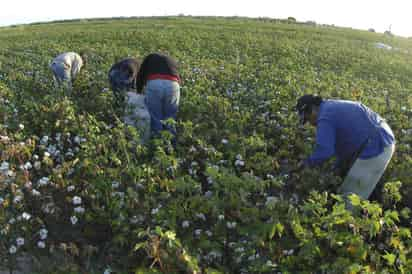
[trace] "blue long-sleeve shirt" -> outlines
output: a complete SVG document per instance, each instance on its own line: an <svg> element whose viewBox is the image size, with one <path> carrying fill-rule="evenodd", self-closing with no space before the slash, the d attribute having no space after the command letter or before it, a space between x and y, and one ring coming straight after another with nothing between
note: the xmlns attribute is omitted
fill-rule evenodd
<svg viewBox="0 0 412 274"><path fill-rule="evenodd" d="M332 156L336 156L337 164L342 160L350 158L362 145L368 138L370 139L360 154L359 158L366 159L374 157L382 153L385 147L395 143L395 138L393 132L387 124L379 115L360 103L356 102L341 100L325 100L320 106L318 114L317 123L316 148L312 155L305 161L305 165L310 166L316 166L321 164Z"/></svg>

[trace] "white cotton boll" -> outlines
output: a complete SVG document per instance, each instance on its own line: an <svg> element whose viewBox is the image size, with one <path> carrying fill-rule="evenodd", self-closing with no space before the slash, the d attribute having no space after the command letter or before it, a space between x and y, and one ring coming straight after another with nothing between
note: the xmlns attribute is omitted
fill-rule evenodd
<svg viewBox="0 0 412 274"><path fill-rule="evenodd" d="M237 247L235 250L236 253L242 253L246 250L242 247Z"/></svg>
<svg viewBox="0 0 412 274"><path fill-rule="evenodd" d="M24 238L20 237L19 236L16 240L17 247L18 246L23 246L25 242Z"/></svg>
<svg viewBox="0 0 412 274"><path fill-rule="evenodd" d="M75 207L74 210L75 213L83 214L85 212L85 208L81 207Z"/></svg>
<svg viewBox="0 0 412 274"><path fill-rule="evenodd" d="M25 212L23 212L22 217L23 219L27 221L31 219L31 215L29 213Z"/></svg>
<svg viewBox="0 0 412 274"><path fill-rule="evenodd" d="M82 201L81 197L77 196L74 196L72 199L72 203L75 205L79 205L83 202Z"/></svg>
<svg viewBox="0 0 412 274"><path fill-rule="evenodd" d="M194 233L196 236L200 236L202 232L202 229L196 229L194 232Z"/></svg>
<svg viewBox="0 0 412 274"><path fill-rule="evenodd" d="M8 171L10 166L8 162L2 162L2 164L0 166L0 172L4 173Z"/></svg>
<svg viewBox="0 0 412 274"><path fill-rule="evenodd" d="M15 245L11 245L9 249L9 253L11 254L15 254L17 251L17 247Z"/></svg>
<svg viewBox="0 0 412 274"><path fill-rule="evenodd" d="M186 220L182 222L182 227L184 228L188 228L190 226L190 222Z"/></svg>
<svg viewBox="0 0 412 274"><path fill-rule="evenodd" d="M117 189L119 187L120 183L116 181L113 181L112 183L112 187L113 189Z"/></svg>
<svg viewBox="0 0 412 274"><path fill-rule="evenodd" d="M45 158L49 158L50 157L50 153L46 151L45 153L44 151L44 156Z"/></svg>
<svg viewBox="0 0 412 274"><path fill-rule="evenodd" d="M22 130L24 129L24 125L23 124L19 124L19 129Z"/></svg>
<svg viewBox="0 0 412 274"><path fill-rule="evenodd" d="M222 139L221 142L221 143L225 145L229 143L230 142L226 139Z"/></svg>
<svg viewBox="0 0 412 274"><path fill-rule="evenodd" d="M47 145L49 140L49 136L43 136L40 141L40 144L43 145Z"/></svg>
<svg viewBox="0 0 412 274"><path fill-rule="evenodd" d="M196 213L195 217L196 216L199 220L200 219L204 221L206 221L206 216L202 213Z"/></svg>
<svg viewBox="0 0 412 274"><path fill-rule="evenodd" d="M48 230L43 228L43 230L42 228L39 232L40 238L41 240L45 240L48 236Z"/></svg>
<svg viewBox="0 0 412 274"><path fill-rule="evenodd" d="M236 160L235 162L235 166L237 166L241 167L245 165L245 162L242 160Z"/></svg>
<svg viewBox="0 0 412 274"><path fill-rule="evenodd" d="M82 139L78 136L76 136L74 137L74 141L76 144L80 144L81 140Z"/></svg>
<svg viewBox="0 0 412 274"><path fill-rule="evenodd" d="M31 194L36 197L37 197L41 195L41 193L35 189L32 189Z"/></svg>
<svg viewBox="0 0 412 274"><path fill-rule="evenodd" d="M111 274L112 272L111 268L107 268L107 270L106 268L103 274Z"/></svg>
<svg viewBox="0 0 412 274"><path fill-rule="evenodd" d="M151 214L154 215L158 213L159 211L159 209L157 208L155 208L151 210Z"/></svg>
<svg viewBox="0 0 412 274"><path fill-rule="evenodd" d="M46 245L44 241L38 241L37 243L37 247L43 249L47 246Z"/></svg>
<svg viewBox="0 0 412 274"><path fill-rule="evenodd" d="M41 162L40 161L36 161L34 164L34 168L37 170L40 170L41 166Z"/></svg>
<svg viewBox="0 0 412 274"><path fill-rule="evenodd" d="M67 191L70 192L74 191L75 190L75 186L71 185L67 187Z"/></svg>
<svg viewBox="0 0 412 274"><path fill-rule="evenodd" d="M72 224L73 225L74 225L78 222L78 218L76 216L72 216L71 215L70 220Z"/></svg>
<svg viewBox="0 0 412 274"><path fill-rule="evenodd" d="M50 183L50 179L47 177L41 177L43 178L39 179L38 184L39 187L46 186Z"/></svg>
<svg viewBox="0 0 412 274"><path fill-rule="evenodd" d="M235 222L227 222L226 224L227 228L232 229L234 229L236 227L237 223Z"/></svg>
<svg viewBox="0 0 412 274"><path fill-rule="evenodd" d="M223 220L225 219L224 215L220 214L219 216L218 214L218 220L222 221Z"/></svg>
<svg viewBox="0 0 412 274"><path fill-rule="evenodd" d="M13 200L14 203L16 204L20 203L23 199L24 198L20 195L17 195Z"/></svg>

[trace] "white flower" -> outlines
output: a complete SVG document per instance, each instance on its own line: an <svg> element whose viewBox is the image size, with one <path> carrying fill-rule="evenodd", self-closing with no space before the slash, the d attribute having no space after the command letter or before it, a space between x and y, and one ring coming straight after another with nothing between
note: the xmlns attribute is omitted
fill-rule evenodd
<svg viewBox="0 0 412 274"><path fill-rule="evenodd" d="M190 226L190 222L186 220L182 222L182 227L185 228L189 227Z"/></svg>
<svg viewBox="0 0 412 274"><path fill-rule="evenodd" d="M120 182L114 181L112 183L112 188L114 189L118 188L120 184L118 183Z"/></svg>
<svg viewBox="0 0 412 274"><path fill-rule="evenodd" d="M21 246L24 245L25 241L24 238L20 237L19 236L16 240L16 242L17 246Z"/></svg>
<svg viewBox="0 0 412 274"><path fill-rule="evenodd" d="M75 205L79 205L83 202L82 201L81 197L77 196L74 196L72 200L72 203Z"/></svg>
<svg viewBox="0 0 412 274"><path fill-rule="evenodd" d="M41 240L45 240L48 236L48 230L43 228L43 230L42 228L39 232L40 238Z"/></svg>
<svg viewBox="0 0 412 274"><path fill-rule="evenodd" d="M31 216L29 213L25 212L23 212L22 217L24 220L30 220Z"/></svg>
<svg viewBox="0 0 412 274"><path fill-rule="evenodd" d="M230 142L226 139L222 139L221 142L223 144L227 144Z"/></svg>
<svg viewBox="0 0 412 274"><path fill-rule="evenodd" d="M70 219L71 223L74 225L78 222L78 218L75 216L71 216Z"/></svg>
<svg viewBox="0 0 412 274"><path fill-rule="evenodd" d="M11 245L9 249L9 253L11 254L15 254L17 251L17 249L15 245Z"/></svg>
<svg viewBox="0 0 412 274"><path fill-rule="evenodd" d="M19 124L19 127L22 131L24 129L24 125L23 124Z"/></svg>
<svg viewBox="0 0 412 274"><path fill-rule="evenodd" d="M44 241L38 241L37 243L37 247L43 249L44 249L46 245Z"/></svg>
<svg viewBox="0 0 412 274"><path fill-rule="evenodd" d="M67 191L70 192L74 191L75 190L75 186L71 185L67 187Z"/></svg>
<svg viewBox="0 0 412 274"><path fill-rule="evenodd" d="M218 219L222 221L223 220L225 219L224 215L220 214L219 216L218 214Z"/></svg>
<svg viewBox="0 0 412 274"><path fill-rule="evenodd" d="M75 207L74 210L75 213L83 214L85 211L86 210L82 207Z"/></svg>

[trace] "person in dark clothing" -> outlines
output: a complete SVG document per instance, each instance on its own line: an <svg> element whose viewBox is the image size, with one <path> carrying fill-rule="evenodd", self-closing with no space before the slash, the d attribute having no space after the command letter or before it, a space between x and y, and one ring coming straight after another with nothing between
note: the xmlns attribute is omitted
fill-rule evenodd
<svg viewBox="0 0 412 274"><path fill-rule="evenodd" d="M152 53L145 57L142 63L139 71L137 75L136 85L136 89L138 93L144 92L146 96L146 102L151 118L151 130L156 135L162 130L166 129L175 135L175 129L165 125L164 121L170 118L175 119L178 109L180 97L180 78L178 72L176 61L170 57L159 53Z"/></svg>
<svg viewBox="0 0 412 274"><path fill-rule="evenodd" d="M109 73L109 81L114 92L129 91L136 88L136 79L140 66L140 61L135 58L126 58L116 63L110 68Z"/></svg>

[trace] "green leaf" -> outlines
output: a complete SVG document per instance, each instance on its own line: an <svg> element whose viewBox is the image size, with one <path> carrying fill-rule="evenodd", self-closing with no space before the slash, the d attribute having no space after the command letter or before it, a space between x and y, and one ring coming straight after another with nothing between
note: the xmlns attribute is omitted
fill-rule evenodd
<svg viewBox="0 0 412 274"><path fill-rule="evenodd" d="M387 254L382 257L387 261L387 263L388 265L393 266L395 262L396 258L396 255L395 255L391 253L387 253Z"/></svg>

